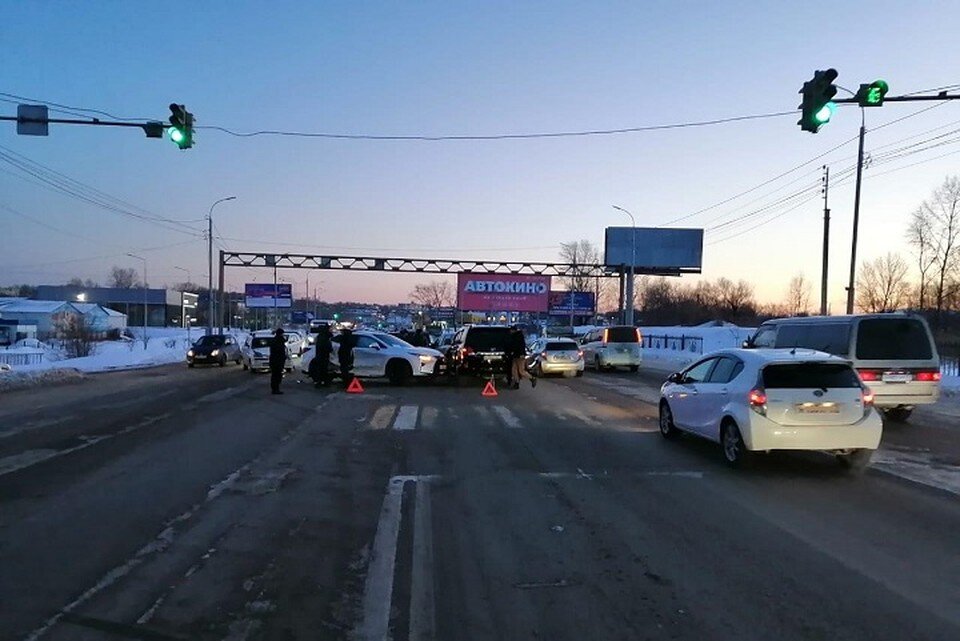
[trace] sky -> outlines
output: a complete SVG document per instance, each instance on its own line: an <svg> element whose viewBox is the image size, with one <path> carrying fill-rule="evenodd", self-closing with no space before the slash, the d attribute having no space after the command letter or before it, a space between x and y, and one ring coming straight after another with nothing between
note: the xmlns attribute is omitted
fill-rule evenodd
<svg viewBox="0 0 960 641"><path fill-rule="evenodd" d="M103 111L125 118L167 120L169 102L185 103L198 124L243 132L264 130L389 135L481 135L627 128L791 111L799 105L798 89L814 70L833 66L846 89L883 77L892 96L960 83L960 59L951 27L960 16L957 2L584 2L250 3L1 2L0 40L5 48L0 80L0 94L0 113L13 116L18 102L44 101ZM630 224L614 203L633 212L638 225L706 227L702 278L747 279L763 301L781 301L790 278L799 272L819 284L823 202L816 196L822 163L831 167L830 307L842 309L850 251L858 108L844 106L817 135L800 131L796 114L708 126L597 136L481 141L379 141L267 136L236 137L214 129L197 129L195 148L180 152L169 140L146 139L139 129L51 125L49 137L17 136L14 123L0 122L0 153L34 162L126 203L114 209L187 223L144 221L53 190L0 158L0 283L62 283L74 276L105 281L112 265L142 269L144 256L151 286L207 278L203 219L214 200L237 196L213 210L218 249L348 255L557 261L560 242L586 238L602 246L604 227ZM956 143L905 156L905 147L960 128L960 102L897 104L866 110L868 168L864 172L858 257L869 260L892 250L912 259L903 235L909 214L946 176L960 173ZM308 286L326 301L404 302L423 276L293 270L281 272L301 297ZM273 280L269 270L227 269L227 286ZM775 203L807 187L807 195Z"/></svg>

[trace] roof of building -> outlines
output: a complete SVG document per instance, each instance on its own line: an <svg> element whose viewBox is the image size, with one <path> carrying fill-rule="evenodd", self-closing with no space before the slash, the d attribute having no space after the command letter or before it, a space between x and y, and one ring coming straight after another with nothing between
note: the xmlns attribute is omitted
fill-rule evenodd
<svg viewBox="0 0 960 641"><path fill-rule="evenodd" d="M0 309L0 313L54 313L61 310L65 306L72 310L76 309L68 301L44 300L20 300L4 304Z"/></svg>

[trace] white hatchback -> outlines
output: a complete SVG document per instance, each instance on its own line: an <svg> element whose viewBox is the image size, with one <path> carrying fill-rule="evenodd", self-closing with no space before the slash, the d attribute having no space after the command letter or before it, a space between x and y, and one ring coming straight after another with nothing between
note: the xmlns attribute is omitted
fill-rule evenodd
<svg viewBox="0 0 960 641"><path fill-rule="evenodd" d="M849 361L813 350L731 349L707 355L681 372L671 375L662 387L659 406L660 430L664 437L673 438L682 430L722 444L724 459L733 466L742 465L754 452L777 450L815 450L833 453L844 466L858 471L866 468L881 439L882 419L873 406L873 394L863 383Z"/></svg>

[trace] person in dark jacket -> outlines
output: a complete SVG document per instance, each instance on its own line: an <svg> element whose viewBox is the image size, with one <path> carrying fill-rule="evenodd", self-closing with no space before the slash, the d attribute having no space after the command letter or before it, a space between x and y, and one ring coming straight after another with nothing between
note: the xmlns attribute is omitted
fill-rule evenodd
<svg viewBox="0 0 960 641"><path fill-rule="evenodd" d="M330 375L329 371L330 357L333 349L330 330L328 325L324 324L319 326L318 331L315 337L315 352L313 360L311 360L309 368L309 374L317 387L323 387L328 385L330 381Z"/></svg>
<svg viewBox="0 0 960 641"><path fill-rule="evenodd" d="M270 382L272 394L283 394L280 387L288 355L286 341L283 330L279 327L275 333L274 338L270 341L269 363L271 375Z"/></svg>
<svg viewBox="0 0 960 641"><path fill-rule="evenodd" d="M511 374L510 379L513 389L519 389L521 379L526 378L530 379L532 387L536 387L537 379L528 372L526 368L526 345L523 333L518 326L514 326L510 334L508 345L509 345L508 354L511 360Z"/></svg>
<svg viewBox="0 0 960 641"><path fill-rule="evenodd" d="M428 341L424 331L422 327L418 327L414 333L412 338L409 342L413 345L417 347L428 347Z"/></svg>
<svg viewBox="0 0 960 641"><path fill-rule="evenodd" d="M338 358L340 366L341 375L344 385L348 385L352 379L352 371L354 360L353 349L356 344L356 338L351 329L347 328L341 330L338 353Z"/></svg>

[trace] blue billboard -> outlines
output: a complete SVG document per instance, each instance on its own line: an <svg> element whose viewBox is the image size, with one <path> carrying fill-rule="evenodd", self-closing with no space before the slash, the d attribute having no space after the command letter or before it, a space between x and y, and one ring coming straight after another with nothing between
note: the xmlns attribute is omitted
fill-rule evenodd
<svg viewBox="0 0 960 641"><path fill-rule="evenodd" d="M591 292L551 291L549 294L549 314L554 315L591 315L595 313L595 295Z"/></svg>
<svg viewBox="0 0 960 641"><path fill-rule="evenodd" d="M245 286L245 304L247 308L288 308L292 307L292 285L281 283L277 284L269 283L247 283Z"/></svg>

